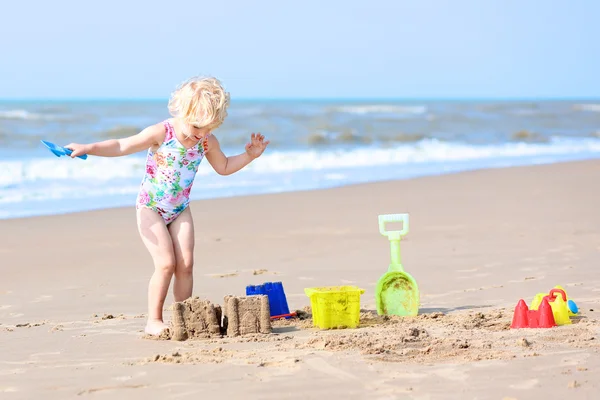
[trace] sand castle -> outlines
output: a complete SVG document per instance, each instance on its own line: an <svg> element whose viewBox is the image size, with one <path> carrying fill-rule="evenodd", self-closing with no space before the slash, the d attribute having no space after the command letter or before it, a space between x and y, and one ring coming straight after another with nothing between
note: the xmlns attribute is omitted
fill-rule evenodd
<svg viewBox="0 0 600 400"><path fill-rule="evenodd" d="M270 319L270 311L268 295L254 295L245 297L225 296L225 302L223 324L223 328L226 330L227 336L235 336L258 333L268 334L272 331Z"/></svg>
<svg viewBox="0 0 600 400"><path fill-rule="evenodd" d="M268 334L272 332L268 297L264 295L241 297L228 295L224 299L225 303L224 312L222 312L221 306L212 304L209 300L202 300L197 297L190 298L182 302L173 303L173 312L171 334L172 340L181 341L196 338L201 339L225 335L234 336L259 333Z"/></svg>
<svg viewBox="0 0 600 400"><path fill-rule="evenodd" d="M172 335L173 340L181 341L190 338L208 338L221 335L221 318L222 314L220 305L214 305L207 300L201 300L197 297L193 297L182 302L177 302L173 304Z"/></svg>

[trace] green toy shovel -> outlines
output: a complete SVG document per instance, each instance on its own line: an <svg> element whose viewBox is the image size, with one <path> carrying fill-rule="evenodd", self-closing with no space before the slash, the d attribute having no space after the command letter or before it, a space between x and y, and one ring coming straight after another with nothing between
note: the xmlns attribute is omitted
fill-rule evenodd
<svg viewBox="0 0 600 400"><path fill-rule="evenodd" d="M376 304L378 315L414 316L418 314L420 297L417 283L411 275L404 271L403 267L400 261L400 243L401 237L407 234L409 226L408 214L391 214L387 215L379 215L379 230L382 235L388 237L391 247L391 263L387 271L379 280L376 287ZM386 223L402 222L402 230L394 231L386 231Z"/></svg>

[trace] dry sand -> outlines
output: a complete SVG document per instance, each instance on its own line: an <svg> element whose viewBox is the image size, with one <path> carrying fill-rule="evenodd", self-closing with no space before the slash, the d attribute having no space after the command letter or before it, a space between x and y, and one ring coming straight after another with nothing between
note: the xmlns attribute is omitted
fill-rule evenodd
<svg viewBox="0 0 600 400"><path fill-rule="evenodd" d="M323 398L342 399L594 399L599 397L600 349L600 273L597 268L600 252L600 161L581 162L474 172L309 192L204 201L192 204L196 225L195 295L222 306L225 295L244 295L245 285L283 280L291 309L309 311L301 319L273 322L272 334L195 338L184 341L143 339L147 284L152 262L137 235L133 208L0 221L0 399L65 399L86 396L110 398L199 398L215 393L227 399ZM389 264L389 243L378 233L377 214L409 212L411 231L402 245L404 265L421 286L421 315L414 318L382 317L375 314L374 286ZM352 330L321 331L312 328L305 287L350 284L364 288L360 328ZM520 297L530 303L533 296L560 284L577 303L582 313L571 325L551 329L509 330L513 309Z"/></svg>

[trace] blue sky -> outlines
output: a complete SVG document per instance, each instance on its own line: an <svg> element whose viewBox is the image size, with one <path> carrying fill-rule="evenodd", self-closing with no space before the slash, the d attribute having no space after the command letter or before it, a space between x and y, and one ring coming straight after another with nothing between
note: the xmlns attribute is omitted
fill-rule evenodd
<svg viewBox="0 0 600 400"><path fill-rule="evenodd" d="M2 6L3 22L0 26L0 46L3 52L0 67L0 98L166 98L177 84L191 75L208 74L221 78L234 98L534 98L600 97L600 24L600 2L594 0L564 1L468 0L302 1L127 1L5 1Z"/></svg>

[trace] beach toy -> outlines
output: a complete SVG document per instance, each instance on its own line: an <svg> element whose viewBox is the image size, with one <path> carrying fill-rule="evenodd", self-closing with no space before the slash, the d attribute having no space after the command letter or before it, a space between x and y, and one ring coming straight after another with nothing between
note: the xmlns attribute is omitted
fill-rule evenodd
<svg viewBox="0 0 600 400"><path fill-rule="evenodd" d="M574 315L578 314L578 307L575 302L571 299L569 297L566 291L559 285L558 285L554 287L556 288L554 289L559 289L564 291L567 299L567 307L569 316L574 316Z"/></svg>
<svg viewBox="0 0 600 400"><path fill-rule="evenodd" d="M552 308L557 325L565 325L572 324L569 317L572 313L569 309L566 292L562 289L555 288L550 291L548 295L544 294L543 293L543 297L539 296L542 294L537 294L534 299L531 309L537 309L539 305L540 297L543 299L547 298ZM577 310L575 304L575 310Z"/></svg>
<svg viewBox="0 0 600 400"><path fill-rule="evenodd" d="M551 328L557 325L554 316L552 309L547 298L544 298L541 303L538 310L532 310L528 309L527 305L523 299L519 300L514 312L513 319L511 325L511 329L534 328Z"/></svg>
<svg viewBox="0 0 600 400"><path fill-rule="evenodd" d="M566 294L563 290L557 289L552 289L549 295L544 297L544 299L547 299L551 305L555 320L557 325L567 325L572 323L569 317Z"/></svg>
<svg viewBox="0 0 600 400"><path fill-rule="evenodd" d="M355 286L329 286L323 287L305 288L305 294L310 298L313 318L313 325L322 329L332 329L355 328L359 325L360 319L360 296L364 293L364 289L361 289Z"/></svg>
<svg viewBox="0 0 600 400"><path fill-rule="evenodd" d="M409 224L408 214L390 214L388 215L379 215L379 227L380 233L389 238L391 249L391 262L386 273L378 280L375 293L376 307L379 315L416 316L418 313L420 297L417 283L409 273L405 272L400 260L400 243L401 237L407 234L409 228ZM392 231L386 231L386 224L391 222L402 222L402 230Z"/></svg>
<svg viewBox="0 0 600 400"><path fill-rule="evenodd" d="M578 307L574 301L569 299L567 302L567 306L569 311L569 315L572 316L578 314Z"/></svg>
<svg viewBox="0 0 600 400"><path fill-rule="evenodd" d="M65 156L70 156L72 152L73 151L69 149L44 140L40 141L54 154L58 157ZM78 156L76 157L83 159L83 160L87 159L87 155L85 153L84 155Z"/></svg>
<svg viewBox="0 0 600 400"><path fill-rule="evenodd" d="M569 299L568 295L564 289L559 285L558 285L553 288L555 289L563 291L565 295L567 303L568 315L571 316L578 314L578 308L576 304L573 300ZM542 299L548 294L544 293L537 293L532 301L531 309L537 309Z"/></svg>
<svg viewBox="0 0 600 400"><path fill-rule="evenodd" d="M270 319L285 318L289 318L297 315L295 312L291 313L289 311L287 301L282 282L267 282L261 285L248 285L246 288L246 296L255 295L267 295L268 297L270 309Z"/></svg>

